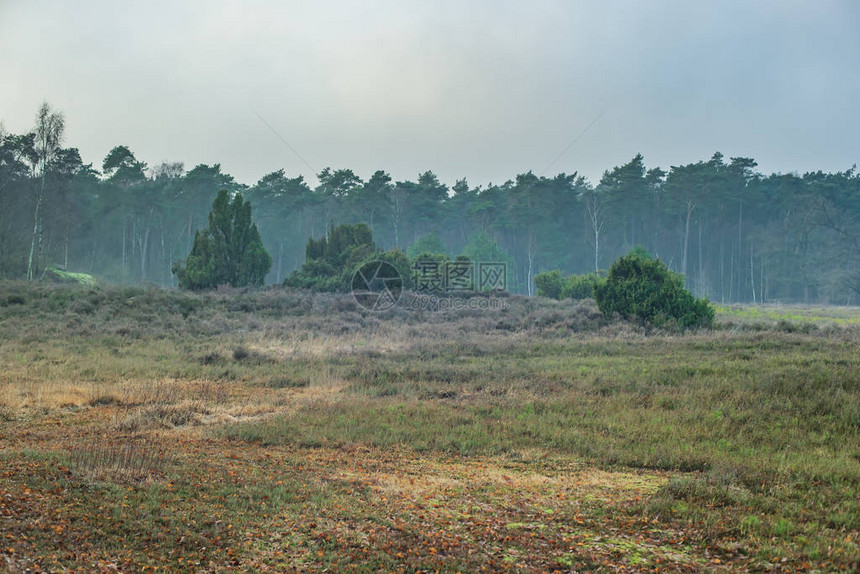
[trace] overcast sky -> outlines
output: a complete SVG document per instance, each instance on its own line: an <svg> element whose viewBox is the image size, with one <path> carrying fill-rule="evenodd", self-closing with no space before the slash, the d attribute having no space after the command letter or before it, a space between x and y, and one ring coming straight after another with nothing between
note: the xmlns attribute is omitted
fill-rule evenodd
<svg viewBox="0 0 860 574"><path fill-rule="evenodd" d="M501 182L527 170L548 175L577 171L596 183L603 171L642 152L648 167L676 165L706 159L715 151L757 159L761 171L845 170L860 159L860 1L693 2L449 1L333 2L62 2L0 0L0 118L8 132L27 132L43 99L67 116L67 145L79 148L84 159L98 168L111 147L125 143L143 162L184 161L187 170L199 163L219 163L240 182L252 184L265 174L281 168L316 183L313 173L327 166L352 169L365 179L378 168L403 181L431 168L448 184L466 176L472 185ZM296 156L256 114L262 117L305 161Z"/></svg>

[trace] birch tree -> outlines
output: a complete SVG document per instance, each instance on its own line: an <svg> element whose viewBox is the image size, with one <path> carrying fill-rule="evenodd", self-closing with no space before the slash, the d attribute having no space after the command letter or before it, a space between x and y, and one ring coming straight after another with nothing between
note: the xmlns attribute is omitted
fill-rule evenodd
<svg viewBox="0 0 860 574"><path fill-rule="evenodd" d="M35 195L33 219L33 229L27 267L27 280L33 280L36 276L37 266L42 266L42 246L43 230L42 213L46 187L48 165L52 162L61 146L65 129L65 120L62 113L53 111L47 102L43 102L37 114L35 129L35 162L34 166L35 184Z"/></svg>
<svg viewBox="0 0 860 574"><path fill-rule="evenodd" d="M606 218L603 207L603 198L596 190L588 190L582 194L582 200L584 204L588 223L591 228L594 260L594 271L599 273L600 236L605 224Z"/></svg>

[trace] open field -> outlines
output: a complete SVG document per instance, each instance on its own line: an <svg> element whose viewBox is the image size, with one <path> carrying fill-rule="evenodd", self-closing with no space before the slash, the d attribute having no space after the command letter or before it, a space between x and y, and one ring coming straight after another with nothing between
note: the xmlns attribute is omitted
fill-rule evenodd
<svg viewBox="0 0 860 574"><path fill-rule="evenodd" d="M716 305L718 315L722 318L724 323L738 323L746 325L758 325L765 328L776 322L784 330L793 326L800 329L807 329L811 326L825 326L829 325L850 326L860 325L860 307L852 306L789 305L771 304L759 305Z"/></svg>
<svg viewBox="0 0 860 574"><path fill-rule="evenodd" d="M558 302L509 297L506 310L362 313L350 298L272 290L201 295L135 288L79 288L0 283L0 560L9 570L223 570L544 571L857 570L860 562L860 309L720 307L716 330L691 333L652 331L601 316L590 302Z"/></svg>

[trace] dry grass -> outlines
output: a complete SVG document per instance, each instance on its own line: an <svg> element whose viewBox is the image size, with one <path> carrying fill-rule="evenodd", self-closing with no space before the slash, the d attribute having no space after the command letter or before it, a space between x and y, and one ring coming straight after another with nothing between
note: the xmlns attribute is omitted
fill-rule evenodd
<svg viewBox="0 0 860 574"><path fill-rule="evenodd" d="M17 569L60 570L111 564L126 572L155 567L182 570L478 570L649 570L695 571L728 563L733 569L851 570L860 558L860 449L859 333L849 320L841 324L750 319L736 308L718 329L694 333L651 331L601 317L592 304L510 298L508 311L362 313L347 299L273 290L220 292L202 295L132 288L80 289L0 283L0 528L7 537L0 554Z"/></svg>
<svg viewBox="0 0 860 574"><path fill-rule="evenodd" d="M133 440L108 441L79 446L69 451L68 458L72 472L90 481L107 481L120 483L137 482L156 479L162 476L165 468L165 454L157 449L157 445L144 437Z"/></svg>

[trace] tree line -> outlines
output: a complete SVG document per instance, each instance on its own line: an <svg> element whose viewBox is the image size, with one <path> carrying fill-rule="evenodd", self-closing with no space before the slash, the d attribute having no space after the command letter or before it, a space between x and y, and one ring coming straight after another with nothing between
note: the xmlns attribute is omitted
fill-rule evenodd
<svg viewBox="0 0 860 574"><path fill-rule="evenodd" d="M207 227L210 206L220 190L241 194L253 205L253 218L272 264L265 282L280 283L304 264L308 237L324 237L333 224L366 223L379 247L415 253L430 245L454 258L470 246L490 241L509 265L508 279L511 290L533 295L535 274L557 269L564 275L601 272L621 255L641 246L683 277L694 294L719 302L756 302L789 301L853 304L860 298L860 175L856 171L761 174L753 158L714 156L691 164L649 169L640 153L625 164L607 169L596 184L575 173L543 177L528 171L502 183L474 186L462 178L449 187L430 170L411 180L395 181L381 169L364 178L349 169L323 169L315 186L277 169L252 185L241 184L217 165L200 164L187 171L181 162L143 163L126 144L114 147L97 167L84 162L76 148L65 146L64 115L43 103L30 133L12 134L0 129L0 277L39 279L50 266L87 273L109 281L176 285L173 263L185 260L194 245L196 231Z"/></svg>

